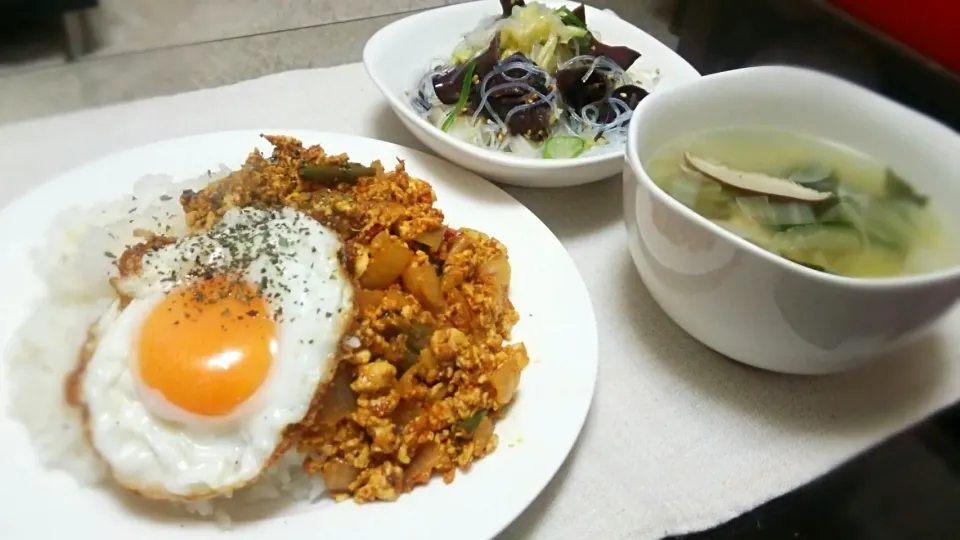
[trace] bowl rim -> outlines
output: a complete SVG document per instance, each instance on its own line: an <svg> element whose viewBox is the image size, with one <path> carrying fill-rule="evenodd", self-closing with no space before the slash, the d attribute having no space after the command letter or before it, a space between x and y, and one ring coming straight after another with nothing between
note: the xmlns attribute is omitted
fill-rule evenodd
<svg viewBox="0 0 960 540"><path fill-rule="evenodd" d="M388 101L395 112L427 132L438 131L433 137L452 146L457 150L479 160L496 163L501 166L524 169L528 171L554 171L572 168L578 168L613 162L623 159L626 142L623 149L597 155L571 158L553 158L549 159L517 156L485 150L458 139L440 130L413 112L411 108L389 90L385 82L380 78L372 60L373 50L389 45L391 35L399 29L416 23L421 17L441 11L468 11L477 8L477 4L484 3L491 0L478 0L429 9L400 19L385 26L368 39L364 47L362 57L364 66L368 75ZM699 76L699 72L683 58L655 37L612 12L608 12L603 15L612 17L622 24L646 35L673 54ZM550 7L577 6L581 3L567 0L535 0ZM587 9L596 12L603 12L607 10L584 3Z"/></svg>
<svg viewBox="0 0 960 540"><path fill-rule="evenodd" d="M887 277L851 277L821 272L790 261L750 242L705 218L672 197L657 185L649 176L639 157L636 141L640 127L647 112L657 106L671 90L703 94L702 90L725 81L739 79L745 82L753 78L804 77L835 88L857 93L862 100L869 100L893 113L912 115L916 121L925 123L927 128L943 137L949 137L955 142L960 155L960 135L933 119L874 91L836 76L811 69L791 66L768 65L741 68L707 75L657 95L652 94L640 102L630 121L625 152L627 166L632 169L635 181L674 211L700 224L713 233L782 270L792 272L826 284L864 291L910 290L940 285L960 280L960 264L932 272L914 275ZM864 107L856 107L857 114L863 114Z"/></svg>

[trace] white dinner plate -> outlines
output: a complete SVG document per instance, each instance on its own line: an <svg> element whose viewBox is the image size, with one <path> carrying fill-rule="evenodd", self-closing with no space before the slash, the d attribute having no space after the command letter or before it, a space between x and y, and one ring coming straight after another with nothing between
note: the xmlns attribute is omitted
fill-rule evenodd
<svg viewBox="0 0 960 540"><path fill-rule="evenodd" d="M130 191L135 181L147 173L163 173L182 179L196 176L223 163L237 168L255 146L268 153L272 148L258 133L286 134L365 163L379 158L387 168L403 158L411 175L431 182L449 225L476 228L501 240L508 248L513 271L510 295L521 317L513 338L525 342L532 362L523 373L516 401L496 428L500 443L498 450L447 486L439 478L392 503L358 505L351 502L336 504L326 498L314 503L296 503L278 510L250 515L233 514L233 528L222 537L261 540L265 538L370 539L492 538L525 509L551 479L569 453L586 418L595 385L598 351L596 325L590 298L574 264L553 233L517 200L483 179L441 160L401 146L370 139L315 131L275 130L222 132L164 141L112 155L71 171L38 187L0 210L0 252L3 262L4 304L0 317L0 344L4 349L44 288L28 262L28 249L42 244L55 215L72 207L113 200ZM198 520L162 505L100 486L83 487L64 472L45 469L36 458L25 428L8 416L9 381L0 370L0 439L3 443L0 478L0 530L4 539L59 538L80 534L83 538L206 539L219 532L216 523Z"/></svg>

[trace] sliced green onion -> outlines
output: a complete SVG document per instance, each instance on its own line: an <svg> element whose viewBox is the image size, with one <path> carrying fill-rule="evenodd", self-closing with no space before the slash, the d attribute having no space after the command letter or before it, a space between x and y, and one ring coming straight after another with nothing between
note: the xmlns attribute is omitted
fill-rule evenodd
<svg viewBox="0 0 960 540"><path fill-rule="evenodd" d="M469 95L475 68L475 62L471 62L466 68L465 76L458 99L454 106L453 110L446 117L441 127L442 131L447 132L452 125L456 117L465 105L468 99Z"/></svg>
<svg viewBox="0 0 960 540"><path fill-rule="evenodd" d="M582 138L574 136L555 136L548 139L544 144L543 157L549 159L559 159L572 158L576 157L584 151L586 144Z"/></svg>
<svg viewBox="0 0 960 540"><path fill-rule="evenodd" d="M578 17L570 10L566 7L560 7L555 10L555 13L560 16L562 22L567 26L572 26L583 29L587 29L586 23Z"/></svg>

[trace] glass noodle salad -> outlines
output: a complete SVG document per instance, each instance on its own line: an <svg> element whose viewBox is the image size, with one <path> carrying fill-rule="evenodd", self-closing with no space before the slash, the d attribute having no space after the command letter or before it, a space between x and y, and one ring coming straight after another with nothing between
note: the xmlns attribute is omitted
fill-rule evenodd
<svg viewBox="0 0 960 540"><path fill-rule="evenodd" d="M453 136L482 148L529 157L556 158L574 158L596 147L622 148L633 109L648 93L627 71L642 54L628 47L603 44L587 24L585 7L553 9L538 3L524 4L523 0L500 0L503 14L465 35L448 59L433 62L421 80L412 100L412 107L426 120Z"/></svg>

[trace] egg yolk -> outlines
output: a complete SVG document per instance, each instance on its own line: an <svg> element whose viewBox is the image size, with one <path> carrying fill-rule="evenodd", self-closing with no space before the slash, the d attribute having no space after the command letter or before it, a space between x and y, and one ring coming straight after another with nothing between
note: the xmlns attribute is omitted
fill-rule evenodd
<svg viewBox="0 0 960 540"><path fill-rule="evenodd" d="M160 393L172 404L190 413L207 416L224 416L253 395L261 386L268 376L276 343L275 338L276 326L257 287L237 277L220 276L194 282L173 291L148 314L141 329L138 347L139 374L143 385Z"/></svg>

